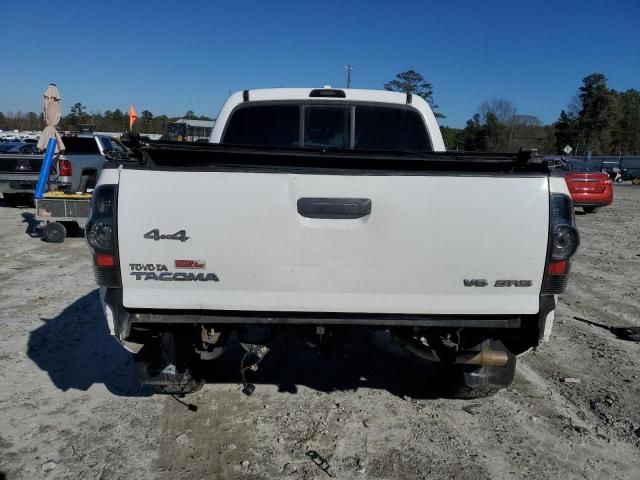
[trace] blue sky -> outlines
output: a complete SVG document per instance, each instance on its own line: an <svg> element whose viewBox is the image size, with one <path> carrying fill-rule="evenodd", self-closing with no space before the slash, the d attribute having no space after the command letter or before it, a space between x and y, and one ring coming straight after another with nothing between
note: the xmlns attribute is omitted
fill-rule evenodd
<svg viewBox="0 0 640 480"><path fill-rule="evenodd" d="M2 20L0 48L0 111L41 111L41 95L50 81L59 85L65 113L74 102L82 102L90 112L118 108L125 110L132 102L138 112L147 109L155 114L182 115L188 110L214 117L230 92L247 88L330 85L344 88L346 81L345 63L354 64L353 88L380 88L398 72L415 68L433 84L435 101L447 118L440 123L461 128L483 100L498 96L515 102L519 113L536 115L545 122L554 121L576 92L583 77L594 72L604 73L614 89L640 88L640 0L579 1L408 1L395 3L371 1L296 1L218 2L214 1L58 2L37 2L22 0L14 13ZM45 12L57 3L62 14L57 18Z"/></svg>

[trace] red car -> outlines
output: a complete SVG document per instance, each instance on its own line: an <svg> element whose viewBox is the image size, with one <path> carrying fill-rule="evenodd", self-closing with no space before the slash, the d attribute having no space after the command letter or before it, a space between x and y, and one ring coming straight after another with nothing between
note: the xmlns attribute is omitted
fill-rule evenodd
<svg viewBox="0 0 640 480"><path fill-rule="evenodd" d="M609 175L595 170L585 162L577 159L564 159L562 169L565 171L564 176L575 207L582 207L585 213L593 213L600 207L610 205L613 200L613 188L612 181Z"/></svg>

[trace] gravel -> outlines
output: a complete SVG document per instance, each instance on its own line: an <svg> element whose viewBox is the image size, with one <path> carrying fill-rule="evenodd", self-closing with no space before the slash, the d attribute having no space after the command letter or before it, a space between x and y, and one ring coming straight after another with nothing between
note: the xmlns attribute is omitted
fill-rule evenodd
<svg viewBox="0 0 640 480"><path fill-rule="evenodd" d="M31 209L7 208L0 200L0 382L0 472L8 479L67 478L247 479L270 478L325 479L328 473L339 479L505 479L588 478L636 479L640 468L640 343L617 338L611 331L574 319L586 319L608 327L640 325L640 187L615 185L615 204L594 214L576 216L583 242L573 265L569 290L560 297L552 340L520 358L514 386L493 397L472 402L439 398L431 367L405 353L384 334L355 337L349 351L312 352L301 342L269 352L258 371L248 373L257 390L250 398L242 394L237 375L240 352L233 348L220 360L203 390L186 398L198 407L194 412L169 397L153 396L134 382L131 358L109 335L100 308L85 240L72 237L61 244L42 243Z"/></svg>

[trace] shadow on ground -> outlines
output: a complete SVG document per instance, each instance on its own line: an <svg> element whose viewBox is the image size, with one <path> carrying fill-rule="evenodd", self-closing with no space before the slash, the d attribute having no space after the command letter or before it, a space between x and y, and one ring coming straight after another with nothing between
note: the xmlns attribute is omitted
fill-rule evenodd
<svg viewBox="0 0 640 480"><path fill-rule="evenodd" d="M42 238L42 228L40 224L40 221L36 219L35 214L28 212L23 212L22 215L23 219L22 223L26 223L26 228L25 233L33 238Z"/></svg>
<svg viewBox="0 0 640 480"><path fill-rule="evenodd" d="M286 334L279 338L262 362L257 372L247 371L247 381L256 385L265 384L277 385L279 393L297 394L299 385L322 392L343 391L356 391L360 388L379 389L386 390L397 396L426 399L443 397L446 391L446 385L442 383L435 365L414 356L408 352L384 331L369 333L363 330L354 330L354 335L350 340L320 349L307 347L303 340L294 334ZM230 345L222 358L212 362L205 372L206 383L240 383L239 366L244 351L235 343Z"/></svg>
<svg viewBox="0 0 640 480"><path fill-rule="evenodd" d="M109 333L106 321L101 310L98 289L80 298L70 305L56 317L51 319L41 319L43 324L31 333L28 342L27 355L38 367L47 372L55 386L61 390L77 389L85 391L94 384L104 384L111 393L121 396L149 396L151 391L139 386L135 379L131 354L124 350Z"/></svg>
<svg viewBox="0 0 640 480"><path fill-rule="evenodd" d="M258 371L247 371L247 380L255 384L275 385L282 394L296 394L300 385L322 392L343 391L356 391L360 388L383 389L397 396L426 399L443 397L446 386L441 383L434 364L420 359L405 351L403 347L384 331L368 332L362 329L349 329L333 344L311 349L296 332L287 332L274 341L271 351L260 364ZM111 393L121 396L148 396L151 390L139 386L135 378L132 355L121 347L110 334L100 306L99 295L96 289L73 303L54 319L42 319L43 325L31 333L28 343L28 355L42 370L46 371L57 388L64 391L71 389L86 390L94 384L104 384ZM204 363L204 375L208 384L240 384L239 364L245 351L233 340L221 359Z"/></svg>

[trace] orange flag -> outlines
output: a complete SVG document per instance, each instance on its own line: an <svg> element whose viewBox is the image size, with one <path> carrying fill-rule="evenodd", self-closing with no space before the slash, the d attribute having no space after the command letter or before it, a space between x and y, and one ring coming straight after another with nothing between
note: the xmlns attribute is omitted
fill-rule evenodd
<svg viewBox="0 0 640 480"><path fill-rule="evenodd" d="M129 110L129 120L130 130L132 130L133 123L134 123L137 118L137 114L136 113L133 105L131 103Z"/></svg>

